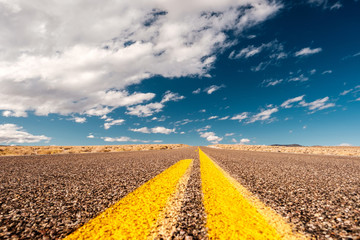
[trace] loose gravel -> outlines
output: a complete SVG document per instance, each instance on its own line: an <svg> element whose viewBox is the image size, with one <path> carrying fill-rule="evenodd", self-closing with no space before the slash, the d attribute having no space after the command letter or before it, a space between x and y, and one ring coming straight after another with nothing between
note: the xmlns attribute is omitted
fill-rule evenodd
<svg viewBox="0 0 360 240"><path fill-rule="evenodd" d="M138 152L82 154L65 155L0 157L0 239L58 239L64 237L141 185L166 169L181 159L193 158L196 148L189 147L175 150L148 151Z"/></svg>
<svg viewBox="0 0 360 240"><path fill-rule="evenodd" d="M342 157L277 153L267 153L232 150L223 150L203 147L204 152L209 156L266 204L278 212L294 225L297 231L303 232L316 239L360 239L360 158L350 157Z"/></svg>

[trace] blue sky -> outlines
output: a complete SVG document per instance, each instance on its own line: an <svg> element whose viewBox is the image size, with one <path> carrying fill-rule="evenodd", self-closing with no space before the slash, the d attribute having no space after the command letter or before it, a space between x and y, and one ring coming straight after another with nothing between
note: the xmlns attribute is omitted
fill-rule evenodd
<svg viewBox="0 0 360 240"><path fill-rule="evenodd" d="M160 143L182 143L191 145L228 144L286 144L295 143L305 145L360 145L360 30L360 1L305 0L296 2L259 0L247 1L159 1L82 1L70 2L48 1L46 5L40 1L0 0L0 145L90 145Z"/></svg>

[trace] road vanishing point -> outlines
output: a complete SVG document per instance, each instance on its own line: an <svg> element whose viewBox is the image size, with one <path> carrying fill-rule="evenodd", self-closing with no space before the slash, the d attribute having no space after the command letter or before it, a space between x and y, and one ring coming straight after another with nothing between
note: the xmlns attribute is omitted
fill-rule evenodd
<svg viewBox="0 0 360 240"><path fill-rule="evenodd" d="M204 147L187 147L182 149L139 152L83 154L46 156L6 157L0 158L1 168L1 188L0 237L4 239L28 238L39 239L195 239L360 239L360 196L360 158L293 154L250 152L231 150L223 150Z"/></svg>

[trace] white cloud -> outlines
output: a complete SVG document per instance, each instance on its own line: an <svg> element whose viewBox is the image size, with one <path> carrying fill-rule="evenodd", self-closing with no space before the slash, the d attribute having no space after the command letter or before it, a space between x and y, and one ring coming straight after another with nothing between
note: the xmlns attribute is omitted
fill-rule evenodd
<svg viewBox="0 0 360 240"><path fill-rule="evenodd" d="M187 119L182 119L184 120L177 121L173 124L176 126L185 125L189 123L193 122L193 120Z"/></svg>
<svg viewBox="0 0 360 240"><path fill-rule="evenodd" d="M225 116L221 118L218 119L221 120L225 120L229 119L230 116Z"/></svg>
<svg viewBox="0 0 360 240"><path fill-rule="evenodd" d="M151 128L151 132L154 133L168 134L176 132L175 131L175 127L174 129L170 129L163 127L158 126L158 127Z"/></svg>
<svg viewBox="0 0 360 240"><path fill-rule="evenodd" d="M345 90L339 94L342 96L344 96L351 92L353 89L348 89L350 90Z"/></svg>
<svg viewBox="0 0 360 240"><path fill-rule="evenodd" d="M211 86L210 86L204 89L204 93L205 92L210 95L211 94L214 92L219 90L220 89L225 87L225 85L219 85L221 86L213 85Z"/></svg>
<svg viewBox="0 0 360 240"><path fill-rule="evenodd" d="M206 131L212 127L209 125L208 125L204 127L196 130L198 132L202 132Z"/></svg>
<svg viewBox="0 0 360 240"><path fill-rule="evenodd" d="M2 115L5 117L27 117L27 113L23 111L14 111L16 112L9 110L5 110L7 111L3 111Z"/></svg>
<svg viewBox="0 0 360 240"><path fill-rule="evenodd" d="M204 113L206 112L206 109L203 109L199 110L199 112Z"/></svg>
<svg viewBox="0 0 360 240"><path fill-rule="evenodd" d="M178 94L179 93L174 93L170 91L166 91L161 101L161 103L165 103L171 101L178 101L184 99L185 97Z"/></svg>
<svg viewBox="0 0 360 240"><path fill-rule="evenodd" d="M275 86L283 82L283 79L267 79L269 80L264 80L261 85L265 87Z"/></svg>
<svg viewBox="0 0 360 240"><path fill-rule="evenodd" d="M253 45L249 45L248 47L244 48L237 53L235 52L237 51L232 51L229 56L230 59L235 59L244 58L246 59L254 56L257 55L263 51L267 51L268 53L268 57L272 59L282 59L287 57L287 55L284 51L284 47L282 43L280 43L276 40L272 40L274 41L269 42L265 44L265 43L257 47Z"/></svg>
<svg viewBox="0 0 360 240"><path fill-rule="evenodd" d="M331 74L332 72L332 70L327 70L321 73L324 75L325 74Z"/></svg>
<svg viewBox="0 0 360 240"><path fill-rule="evenodd" d="M166 134L174 133L176 129L170 129L160 126L156 126L158 127L150 128L144 127L136 129L131 129L129 130L135 132L148 133L157 133Z"/></svg>
<svg viewBox="0 0 360 240"><path fill-rule="evenodd" d="M304 82L309 80L309 78L304 76L304 74L302 74L296 77L293 77L288 80L290 82Z"/></svg>
<svg viewBox="0 0 360 240"><path fill-rule="evenodd" d="M87 119L84 117L74 117L72 120L77 123L85 123Z"/></svg>
<svg viewBox="0 0 360 240"><path fill-rule="evenodd" d="M343 5L342 6L341 2L337 1L339 2L337 2L330 7L330 10L336 9L334 10L340 9Z"/></svg>
<svg viewBox="0 0 360 240"><path fill-rule="evenodd" d="M304 48L296 52L295 55L296 57L301 56L306 56L318 53L322 51L322 48L318 48L312 49L309 47L305 47L307 48Z"/></svg>
<svg viewBox="0 0 360 240"><path fill-rule="evenodd" d="M133 139L129 137L123 136L121 137L114 137L116 138L108 137L104 137L100 138L107 142L144 142L144 141L136 139Z"/></svg>
<svg viewBox="0 0 360 240"><path fill-rule="evenodd" d="M210 116L208 119L208 120L217 119L219 117L217 116Z"/></svg>
<svg viewBox="0 0 360 240"><path fill-rule="evenodd" d="M234 143L237 143L237 140L234 138L233 138L230 140Z"/></svg>
<svg viewBox="0 0 360 240"><path fill-rule="evenodd" d="M133 129L130 129L130 131L136 132L147 133L151 133L151 130L150 129L146 127L141 127L143 128L139 128L135 129L137 128Z"/></svg>
<svg viewBox="0 0 360 240"><path fill-rule="evenodd" d="M225 137L232 136L235 134L233 133L227 133L226 132Z"/></svg>
<svg viewBox="0 0 360 240"><path fill-rule="evenodd" d="M252 116L247 122L248 123L252 123L258 121L263 121L268 120L271 116L273 114L277 112L278 112L278 108L276 106L275 108L271 108L271 109L264 110L257 114Z"/></svg>
<svg viewBox="0 0 360 240"><path fill-rule="evenodd" d="M117 125L121 125L126 121L123 119L118 119L116 120L111 120L105 123L104 124L104 129L108 130L111 126Z"/></svg>
<svg viewBox="0 0 360 240"><path fill-rule="evenodd" d="M171 101L178 101L184 99L185 97L180 95L177 93L173 93L170 91L166 91L161 101L159 102L150 103L145 105L139 105L128 107L127 106L127 110L126 114L130 115L134 115L140 117L147 117L159 112L161 112L164 107L165 107L164 103Z"/></svg>
<svg viewBox="0 0 360 240"><path fill-rule="evenodd" d="M199 94L201 92L201 88L199 88L195 90L191 93L194 94Z"/></svg>
<svg viewBox="0 0 360 240"><path fill-rule="evenodd" d="M92 139L96 137L94 135L90 133L87 137L87 138Z"/></svg>
<svg viewBox="0 0 360 240"><path fill-rule="evenodd" d="M315 101L308 103L304 102L306 101L302 101L301 100L300 105L304 107L309 107L307 108L313 112L310 113L313 113L320 110L326 109L332 107L336 106L335 105L334 103L327 103L329 99L329 97L323 97L325 98L315 100Z"/></svg>
<svg viewBox="0 0 360 240"><path fill-rule="evenodd" d="M240 140L240 144L245 144L250 143L250 139L244 138Z"/></svg>
<svg viewBox="0 0 360 240"><path fill-rule="evenodd" d="M152 142L157 143L162 143L164 141L162 140L155 140Z"/></svg>
<svg viewBox="0 0 360 240"><path fill-rule="evenodd" d="M141 104L154 98L154 93L126 92L126 88L154 76L161 76L167 78L177 78L189 76L206 76L216 60L216 53L230 47L227 32L239 34L267 20L278 12L283 5L275 1L265 0L196 1L184 2L174 0L164 1L159 0L149 1L144 0L134 1L127 0L119 1L48 1L46 5L40 0L33 0L30 5L26 0L0 2L1 16L6 16L0 23L2 34L0 41L0 110L12 111L14 115L25 116L26 111L33 111L37 115L47 115L51 113L70 115L74 113L100 116L105 115L117 108Z"/></svg>
<svg viewBox="0 0 360 240"><path fill-rule="evenodd" d="M298 102L302 101L305 95L301 95L303 96L300 96L290 99L287 100L281 104L281 107L285 108L289 108L293 107L292 103Z"/></svg>
<svg viewBox="0 0 360 240"><path fill-rule="evenodd" d="M206 140L214 144L216 144L221 141L222 141L223 138L216 136L214 132L202 132L204 133L200 133L200 137L205 138L206 138Z"/></svg>
<svg viewBox="0 0 360 240"><path fill-rule="evenodd" d="M312 75L316 73L316 69L312 69L311 71L310 69L310 74Z"/></svg>
<svg viewBox="0 0 360 240"><path fill-rule="evenodd" d="M44 135L33 135L25 131L22 126L18 126L15 124L0 124L0 143L4 144L17 143L15 144L30 143L36 143L42 141L49 141L52 139L51 138Z"/></svg>
<svg viewBox="0 0 360 240"><path fill-rule="evenodd" d="M155 103L151 103L144 105L139 105L132 107L128 107L127 110L129 110L125 113L129 115L134 115L140 117L147 117L159 112L164 108L164 105L162 103L156 102Z"/></svg>
<svg viewBox="0 0 360 240"><path fill-rule="evenodd" d="M240 114L238 114L236 115L231 118L231 120L238 120L240 122L245 119L248 118L248 112L244 112Z"/></svg>
<svg viewBox="0 0 360 240"><path fill-rule="evenodd" d="M351 144L347 143L343 143L339 144L339 146L353 146Z"/></svg>
<svg viewBox="0 0 360 240"><path fill-rule="evenodd" d="M183 131L181 132L179 133L181 134L185 134L185 132Z"/></svg>

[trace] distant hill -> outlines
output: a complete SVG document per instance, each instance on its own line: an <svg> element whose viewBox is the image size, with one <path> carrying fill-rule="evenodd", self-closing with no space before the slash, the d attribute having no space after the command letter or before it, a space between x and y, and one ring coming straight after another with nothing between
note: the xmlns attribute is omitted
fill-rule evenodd
<svg viewBox="0 0 360 240"><path fill-rule="evenodd" d="M293 147L304 147L302 145L298 144L273 144L269 146L278 146Z"/></svg>

